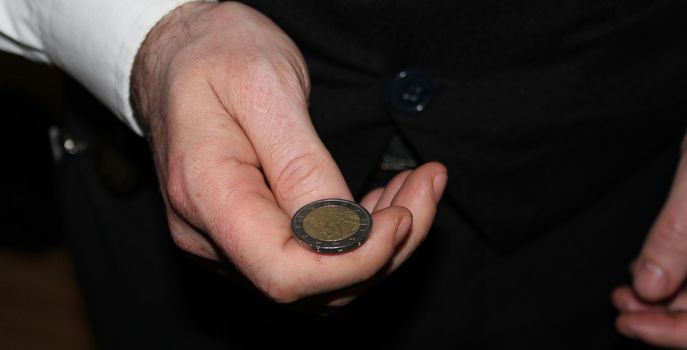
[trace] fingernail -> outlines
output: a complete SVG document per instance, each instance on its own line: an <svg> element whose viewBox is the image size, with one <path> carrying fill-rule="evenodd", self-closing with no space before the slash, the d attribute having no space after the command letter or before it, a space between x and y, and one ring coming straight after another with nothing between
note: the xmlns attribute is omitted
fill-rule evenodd
<svg viewBox="0 0 687 350"><path fill-rule="evenodd" d="M435 203L439 201L443 193L447 183L448 178L447 174L443 173L436 175L433 179L433 191Z"/></svg>
<svg viewBox="0 0 687 350"><path fill-rule="evenodd" d="M413 218L408 215L403 215L398 225L395 236L395 241L396 245L400 244L407 236L407 235L410 230L412 223L412 219Z"/></svg>
<svg viewBox="0 0 687 350"><path fill-rule="evenodd" d="M667 277L665 271L657 265L643 258L637 265L635 277L635 284L637 291L640 295L640 296L649 300L656 300L664 297L667 289Z"/></svg>

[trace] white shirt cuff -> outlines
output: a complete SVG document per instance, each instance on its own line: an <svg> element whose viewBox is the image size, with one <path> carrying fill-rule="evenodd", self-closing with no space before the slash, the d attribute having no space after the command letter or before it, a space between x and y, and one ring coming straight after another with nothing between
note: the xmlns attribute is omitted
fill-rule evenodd
<svg viewBox="0 0 687 350"><path fill-rule="evenodd" d="M58 1L32 0L0 0L0 48L17 53L36 60L52 62L72 75L114 112L138 134L142 134L141 129L135 120L129 100L131 71L137 51L151 29L167 14L182 4L197 0L62 0Z"/></svg>

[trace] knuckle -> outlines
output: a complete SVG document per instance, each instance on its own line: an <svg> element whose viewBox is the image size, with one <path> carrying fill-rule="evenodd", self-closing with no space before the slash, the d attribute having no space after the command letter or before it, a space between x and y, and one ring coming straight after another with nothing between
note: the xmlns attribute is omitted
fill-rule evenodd
<svg viewBox="0 0 687 350"><path fill-rule="evenodd" d="M165 182L164 189L168 202L172 210L176 212L183 211L187 198L187 192L185 188L183 177L180 172L170 172L167 177Z"/></svg>
<svg viewBox="0 0 687 350"><path fill-rule="evenodd" d="M163 190L166 198L171 209L182 218L186 220L192 219L196 219L197 207L199 191L203 186L207 186L207 179L212 177L213 167L203 167L200 160L193 151L188 154L178 155L168 160L165 169L165 177Z"/></svg>
<svg viewBox="0 0 687 350"><path fill-rule="evenodd" d="M303 197L315 191L320 187L322 180L322 170L325 166L326 162L326 158L322 155L314 152L308 152L297 156L289 160L279 173L274 184L274 192L278 200L291 201Z"/></svg>
<svg viewBox="0 0 687 350"><path fill-rule="evenodd" d="M170 235L173 242L177 247L186 252L191 253L197 253L198 248L198 242L194 238L192 233L188 232L187 227L178 219L173 217L169 219L169 223ZM173 215L172 212L168 214Z"/></svg>
<svg viewBox="0 0 687 350"><path fill-rule="evenodd" d="M172 240L177 247L181 250L192 255L212 260L219 261L218 257L220 253L214 249L211 243L194 233L176 233L172 232L171 235Z"/></svg>
<svg viewBox="0 0 687 350"><path fill-rule="evenodd" d="M168 209L167 213L169 230L172 241L179 249L187 253L212 260L219 261L219 256L223 254L223 252L201 233L195 228L185 221L177 216L174 212Z"/></svg>
<svg viewBox="0 0 687 350"><path fill-rule="evenodd" d="M171 229L170 233L172 240L177 247L186 252L191 253L195 253L196 246L191 238L189 239L188 235L184 233L177 230Z"/></svg>

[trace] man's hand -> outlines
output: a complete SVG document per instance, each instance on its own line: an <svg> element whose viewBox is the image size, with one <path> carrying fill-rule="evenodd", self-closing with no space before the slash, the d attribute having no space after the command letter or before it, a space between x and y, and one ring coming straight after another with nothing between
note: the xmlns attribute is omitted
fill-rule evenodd
<svg viewBox="0 0 687 350"><path fill-rule="evenodd" d="M630 337L638 339L654 345L673 348L687 349L687 291L684 286L687 275L687 156L684 152L687 136L683 144L683 153L668 200L650 232L639 257L632 267L634 280L633 287L619 287L613 293L612 300L621 313L617 320L617 327L620 332Z"/></svg>
<svg viewBox="0 0 687 350"><path fill-rule="evenodd" d="M327 198L353 199L334 161L316 134L307 111L309 80L303 59L293 42L271 21L256 11L237 3L190 3L176 10L161 21L150 33L137 57L132 78L132 97L140 122L147 131L166 205L172 237L178 246L193 254L215 260L224 255L262 292L277 302L291 302L309 296L332 292L329 305L341 305L353 299L348 290L356 290L383 268L385 273L396 269L425 238L446 183L446 170L441 164L431 163L399 175L385 188L372 191L361 202L373 215L374 225L368 241L358 249L345 254L327 256L314 253L299 245L292 236L290 218L298 208L312 201Z"/></svg>

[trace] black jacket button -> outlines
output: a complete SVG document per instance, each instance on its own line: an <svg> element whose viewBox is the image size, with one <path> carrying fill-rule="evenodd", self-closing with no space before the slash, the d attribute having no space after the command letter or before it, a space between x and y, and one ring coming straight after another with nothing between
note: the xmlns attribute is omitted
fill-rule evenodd
<svg viewBox="0 0 687 350"><path fill-rule="evenodd" d="M432 97L436 90L436 85L430 76L420 71L407 69L399 72L390 80L387 97L389 104L397 111L403 113L418 113L424 111L427 107Z"/></svg>

